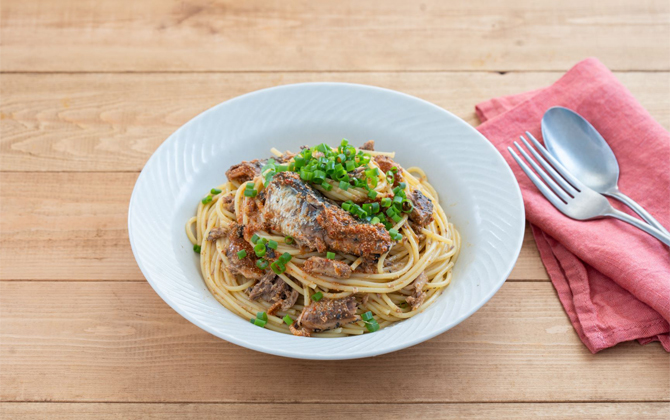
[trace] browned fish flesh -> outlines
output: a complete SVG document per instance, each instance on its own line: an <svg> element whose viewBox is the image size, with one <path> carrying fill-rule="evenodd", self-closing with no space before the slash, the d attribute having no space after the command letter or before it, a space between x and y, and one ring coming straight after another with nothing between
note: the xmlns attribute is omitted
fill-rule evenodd
<svg viewBox="0 0 670 420"><path fill-rule="evenodd" d="M303 270L312 275L321 275L341 279L345 279L350 277L352 273L352 270L350 266L344 262L316 256L314 256L305 261L303 266Z"/></svg>
<svg viewBox="0 0 670 420"><path fill-rule="evenodd" d="M298 319L298 324L302 327L318 332L338 328L344 325L360 320L360 318L356 313L357 308L355 296L350 296L345 298L332 300L330 299L323 299L318 302L313 302L304 308Z"/></svg>
<svg viewBox="0 0 670 420"><path fill-rule="evenodd" d="M274 230L292 237L300 247L321 252L328 250L337 251L359 256L378 255L385 253L392 247L392 241L388 232L381 224L374 225L360 221L302 181L296 172L281 172L275 176L266 189L264 206L262 212L264 221Z"/></svg>

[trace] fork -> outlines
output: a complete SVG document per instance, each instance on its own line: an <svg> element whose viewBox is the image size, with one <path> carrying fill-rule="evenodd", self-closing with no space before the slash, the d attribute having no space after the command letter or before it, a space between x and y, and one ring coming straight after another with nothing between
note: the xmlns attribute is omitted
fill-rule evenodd
<svg viewBox="0 0 670 420"><path fill-rule="evenodd" d="M607 217L612 217L630 224L653 236L670 247L670 236L642 221L612 207L607 198L583 184L565 169L530 133L525 132L535 147L534 149L522 135L520 139L542 167L542 169L515 140L514 144L517 149L542 179L542 181L517 154L511 146L507 148L514 159L524 172L551 204L568 217L578 220L589 220Z"/></svg>

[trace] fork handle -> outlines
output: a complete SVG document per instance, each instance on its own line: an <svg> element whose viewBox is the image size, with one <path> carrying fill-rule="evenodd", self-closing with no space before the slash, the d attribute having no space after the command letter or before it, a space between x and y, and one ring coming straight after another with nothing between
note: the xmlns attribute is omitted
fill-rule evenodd
<svg viewBox="0 0 670 420"><path fill-rule="evenodd" d="M670 234L667 229L642 207L629 197L617 190L617 191L611 193L605 194L620 201L626 205L634 211L641 217L650 225L654 227L669 236Z"/></svg>
<svg viewBox="0 0 670 420"><path fill-rule="evenodd" d="M642 221L627 214L618 210L612 208L604 215L612 217L628 223L636 227L653 236L660 241L666 245L670 246L670 235L665 234L659 230Z"/></svg>

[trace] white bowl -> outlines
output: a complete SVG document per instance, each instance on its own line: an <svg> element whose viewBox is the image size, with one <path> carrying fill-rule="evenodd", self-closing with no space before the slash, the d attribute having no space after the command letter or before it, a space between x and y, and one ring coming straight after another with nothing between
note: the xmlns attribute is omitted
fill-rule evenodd
<svg viewBox="0 0 670 420"><path fill-rule="evenodd" d="M448 330L470 316L492 297L508 276L518 256L524 234L524 211L520 191L511 170L495 148L471 126L452 114L430 103L402 93L370 86L333 83L309 83L276 87L255 92L227 101L197 116L172 134L151 157L137 180L129 206L129 237L137 263L154 290L175 310L194 324L214 335L244 347L281 356L309 359L347 359L374 356L398 350L420 343ZM341 338L305 338L282 334L258 327L230 312L217 302L206 287L200 273L198 258L185 234L185 221L195 213L198 201L213 187L225 180L225 171L233 164L270 155L270 148L297 151L301 145L336 144L345 137L355 146L374 138L377 150L396 152L396 161L403 166L421 166L440 195L440 203L463 237L462 251L454 269L452 283L432 306L421 314L375 333Z"/></svg>

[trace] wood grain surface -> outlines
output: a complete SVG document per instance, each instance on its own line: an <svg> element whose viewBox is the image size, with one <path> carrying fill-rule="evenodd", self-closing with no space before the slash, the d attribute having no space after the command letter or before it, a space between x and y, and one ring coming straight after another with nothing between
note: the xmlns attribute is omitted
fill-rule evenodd
<svg viewBox="0 0 670 420"><path fill-rule="evenodd" d="M127 208L134 182L149 156L173 131L199 113L223 101L259 89L289 83L331 81L369 84L397 90L429 100L477 126L474 105L489 98L547 87L582 58L597 56L667 130L670 126L670 3L666 0L569 0L558 2L475 0L463 2L381 0L343 1L126 0L86 2L71 0L3 0L0 4L0 419L344 418L509 419L667 419L670 415L670 359L657 342L643 347L631 341L593 355L581 344L558 300L528 229L518 262L505 285L480 311L447 333L403 351L364 360L328 362L304 361L265 355L229 344L193 326L164 303L145 281L131 254L127 230Z"/></svg>
<svg viewBox="0 0 670 420"><path fill-rule="evenodd" d="M69 420L73 418L85 420L143 420L196 418L202 420L269 418L280 420L292 420L296 418L314 418L317 414L319 419L334 420L345 418L353 420L369 420L382 419L387 420L420 418L426 420L460 420L465 418L476 420L534 420L539 419L558 420L666 420L670 415L670 405L663 403L545 403L541 404L515 403L402 404L292 404L195 404L191 403L169 404L157 403L153 404L77 403L0 403L0 412L4 412L10 418L28 418L36 420Z"/></svg>
<svg viewBox="0 0 670 420"><path fill-rule="evenodd" d="M145 0L117 0L108 2L3 0L2 7L3 71L165 71L390 70L399 71L434 70L564 70L587 56L597 55L613 70L670 70L670 51L658 44L670 37L668 22L670 6L667 0L605 1L564 0L548 4L531 0L474 0L461 2L386 0L365 1L349 0L314 1L302 0L268 2L263 0L233 1L190 0L186 1Z"/></svg>
<svg viewBox="0 0 670 420"><path fill-rule="evenodd" d="M373 358L345 361L293 360L254 352L223 341L194 326L170 309L145 282L31 282L1 282L2 345L0 356L2 362L0 398L5 401L190 402L226 402L235 403L298 402L359 403L573 401L668 401L667 388L670 377L670 359L657 343L644 347L628 342L593 356L582 344L563 313L550 282L509 282L480 311L447 333L412 348Z"/></svg>

